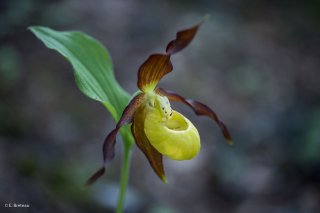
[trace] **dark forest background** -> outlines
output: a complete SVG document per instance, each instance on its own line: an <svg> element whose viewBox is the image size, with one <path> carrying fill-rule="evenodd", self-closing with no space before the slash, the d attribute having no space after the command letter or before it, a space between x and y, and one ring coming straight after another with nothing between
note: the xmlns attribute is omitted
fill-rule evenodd
<svg viewBox="0 0 320 213"><path fill-rule="evenodd" d="M173 57L174 71L162 80L161 86L205 103L214 108L222 120L229 126L236 145L231 147L226 144L216 125L207 118L195 116L191 110L179 104L174 104L174 108L182 112L198 127L202 140L202 148L199 156L191 161L178 162L165 159L165 167L169 184L164 184L157 178L140 150L134 148L125 212L172 213L216 212L255 213L311 213L320 212L320 48L320 1L276 0L251 1L247 0L166 0L162 1L128 0L1 0L0 5L0 212L68 212L112 212L116 204L120 172L122 143L118 143L116 156L103 180L88 189L83 186L84 182L102 163L101 145L106 135L116 125L111 117L100 104L87 98L76 88L71 67L67 61L56 53L48 49L26 29L31 25L43 25L59 30L81 30L100 40L109 50L114 61L115 74L121 85L131 93L136 92L137 68L151 53L164 51L166 43L174 38L177 31L197 23L207 13L212 17L202 26L194 41L187 49ZM29 203L30 209L14 209L4 208L4 203Z"/></svg>

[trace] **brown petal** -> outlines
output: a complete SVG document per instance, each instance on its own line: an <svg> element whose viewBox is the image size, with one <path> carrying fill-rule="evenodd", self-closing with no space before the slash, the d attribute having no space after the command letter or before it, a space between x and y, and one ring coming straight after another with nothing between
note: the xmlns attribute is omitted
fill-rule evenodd
<svg viewBox="0 0 320 213"><path fill-rule="evenodd" d="M152 91L163 76L172 71L173 68L170 60L170 56L169 55L159 54L152 54L140 67L138 73L138 88L143 91L151 90Z"/></svg>
<svg viewBox="0 0 320 213"><path fill-rule="evenodd" d="M223 134L225 139L227 140L228 144L232 145L233 141L227 128L224 123L220 120L214 111L206 105L197 101L192 100L190 99L186 99L178 94L170 91L167 91L161 88L158 88L156 92L162 95L167 96L169 100L181 102L187 105L192 108L197 115L202 115L210 117L212 119L217 123L221 130Z"/></svg>
<svg viewBox="0 0 320 213"><path fill-rule="evenodd" d="M124 110L122 115L116 126L116 128L111 131L106 138L103 145L103 158L104 164L102 168L100 169L93 175L89 179L86 183L86 185L90 185L103 175L105 171L105 167L107 163L113 159L115 155L115 150L116 136L121 127L124 125L131 123L133 118L134 113L139 106L141 105L144 100L145 93L141 93L133 98Z"/></svg>
<svg viewBox="0 0 320 213"><path fill-rule="evenodd" d="M167 182L164 171L162 159L162 154L159 153L150 143L144 132L144 123L146 111L146 107L142 106L135 112L133 123L131 127L131 129L137 145L142 152L144 153L148 160L151 166L155 172L163 182Z"/></svg>

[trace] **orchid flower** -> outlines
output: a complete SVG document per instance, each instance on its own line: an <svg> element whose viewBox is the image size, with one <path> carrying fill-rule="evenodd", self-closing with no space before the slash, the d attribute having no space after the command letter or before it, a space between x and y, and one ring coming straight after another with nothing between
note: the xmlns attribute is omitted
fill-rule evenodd
<svg viewBox="0 0 320 213"><path fill-rule="evenodd" d="M156 87L161 78L172 71L173 67L170 59L172 55L182 50L191 42L202 22L192 27L178 32L175 39L168 43L165 54L152 54L140 67L138 71L138 80L137 84L139 91L137 95L133 97L124 110L115 128L109 133L104 142L103 147L103 155L104 165L86 183L91 184L104 174L106 165L114 158L115 152L116 135L123 125L131 124L131 131L137 145L147 158L151 166L155 172L163 182L167 182L163 166L163 155L173 160L189 160L195 157L199 153L200 147L200 137L196 127L183 115L171 108L170 101L180 102L190 107L198 116L202 115L207 116L217 123L222 132L224 137L229 144L232 144L232 140L228 131L224 123L220 120L212 109L200 102L185 98L176 93Z"/></svg>

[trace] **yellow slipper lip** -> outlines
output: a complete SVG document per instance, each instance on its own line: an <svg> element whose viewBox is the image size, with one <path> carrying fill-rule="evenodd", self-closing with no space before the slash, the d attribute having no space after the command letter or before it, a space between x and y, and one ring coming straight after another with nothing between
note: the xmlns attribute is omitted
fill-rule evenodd
<svg viewBox="0 0 320 213"><path fill-rule="evenodd" d="M150 142L154 147L158 151L162 154L174 160L188 160L194 158L198 153L201 147L200 142L200 137L198 132L194 125L184 116L178 112L173 110L172 116L167 120L163 118L158 110L154 108L150 108L146 114L146 118L144 124L144 131Z"/></svg>

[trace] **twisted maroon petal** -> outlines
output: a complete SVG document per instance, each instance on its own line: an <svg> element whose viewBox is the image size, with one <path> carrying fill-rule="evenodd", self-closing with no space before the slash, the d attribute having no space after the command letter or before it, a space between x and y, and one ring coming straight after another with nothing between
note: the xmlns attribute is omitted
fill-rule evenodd
<svg viewBox="0 0 320 213"><path fill-rule="evenodd" d="M122 115L116 126L116 128L111 131L106 138L103 144L103 159L104 163L102 167L87 180L86 185L90 185L91 184L101 177L105 172L105 168L106 164L112 160L114 158L115 154L115 150L116 136L121 127L124 125L131 123L133 118L134 113L139 106L140 106L144 99L145 94L141 93L133 98L124 110Z"/></svg>
<svg viewBox="0 0 320 213"><path fill-rule="evenodd" d="M100 168L97 172L96 172L86 181L85 185L88 186L92 184L98 179L105 173L105 167Z"/></svg>
<svg viewBox="0 0 320 213"><path fill-rule="evenodd" d="M178 94L171 91L167 91L161 88L157 88L156 92L162 95L167 96L169 100L174 101L180 102L185 104L192 108L195 113L200 116L201 115L210 117L213 120L217 123L221 130L225 139L226 139L227 143L231 145L233 144L233 141L229 132L225 124L221 121L213 110L206 105L197 101L189 99L187 99L183 97Z"/></svg>

